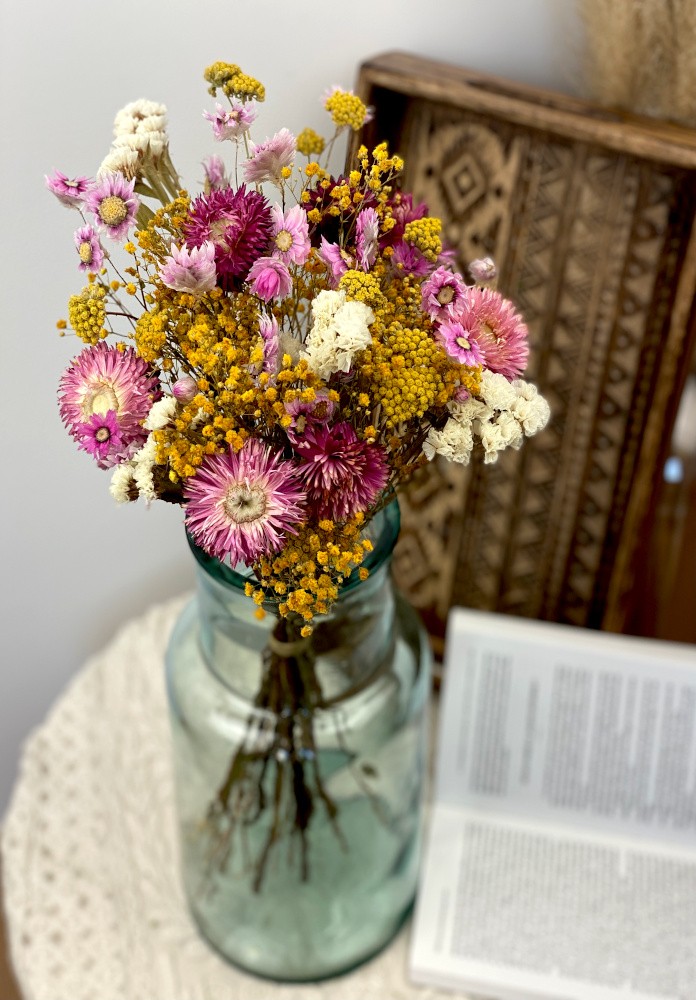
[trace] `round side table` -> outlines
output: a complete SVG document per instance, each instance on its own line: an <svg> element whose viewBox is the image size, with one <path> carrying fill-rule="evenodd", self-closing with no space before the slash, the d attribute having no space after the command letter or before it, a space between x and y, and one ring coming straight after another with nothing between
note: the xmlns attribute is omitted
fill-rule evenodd
<svg viewBox="0 0 696 1000"><path fill-rule="evenodd" d="M321 984L290 986L257 980L228 965L200 939L187 910L179 878L169 733L164 682L163 659L168 636L183 603L179 600L151 608L143 617L127 623L104 650L85 665L25 747L19 777L2 832L3 874L9 938L13 963L25 1000L321 1000L451 1000L453 994L413 986L406 981L406 930L375 960L349 975Z"/></svg>

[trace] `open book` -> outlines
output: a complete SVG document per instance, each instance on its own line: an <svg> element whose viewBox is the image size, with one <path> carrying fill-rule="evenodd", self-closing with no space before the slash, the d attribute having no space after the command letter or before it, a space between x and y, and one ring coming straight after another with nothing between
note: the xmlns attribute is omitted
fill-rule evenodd
<svg viewBox="0 0 696 1000"><path fill-rule="evenodd" d="M638 639L455 608L448 624L435 797L411 947L411 975L415 981L507 1000L696 1000L696 647Z"/></svg>

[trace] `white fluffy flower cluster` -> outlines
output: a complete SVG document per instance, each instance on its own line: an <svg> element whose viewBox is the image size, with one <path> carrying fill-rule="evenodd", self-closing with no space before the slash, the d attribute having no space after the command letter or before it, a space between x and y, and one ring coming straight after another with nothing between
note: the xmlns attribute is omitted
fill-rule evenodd
<svg viewBox="0 0 696 1000"><path fill-rule="evenodd" d="M369 326L375 319L374 313L366 304L355 301L346 301L346 291L323 290L312 300L312 327L307 337L303 355L309 365L322 379L326 380L336 372L349 372L354 354L368 347L372 341Z"/></svg>
<svg viewBox="0 0 696 1000"><path fill-rule="evenodd" d="M476 437L481 441L484 449L484 463L496 462L499 452L509 447L519 449L525 436L530 437L545 427L550 415L548 403L538 392L536 386L521 380L510 382L501 375L483 370L480 392L482 399L471 398L462 403L449 404L450 417L441 430L431 429L422 448L429 461L438 454L450 461L468 465Z"/></svg>
<svg viewBox="0 0 696 1000"><path fill-rule="evenodd" d="M131 459L119 465L114 469L110 485L110 494L117 503L123 503L133 500L134 487L139 495L148 505L158 497L154 486L153 473L156 457L156 444L152 433L145 443ZM171 422L177 410L177 400L171 396L165 396L153 404L144 423L144 428L151 431L163 428Z"/></svg>
<svg viewBox="0 0 696 1000"><path fill-rule="evenodd" d="M97 176L112 172L118 172L130 179L139 173L139 167L144 157L148 156L156 161L160 158L168 145L166 107L161 104L143 99L127 105L118 112L114 121L114 141L109 152L99 168Z"/></svg>

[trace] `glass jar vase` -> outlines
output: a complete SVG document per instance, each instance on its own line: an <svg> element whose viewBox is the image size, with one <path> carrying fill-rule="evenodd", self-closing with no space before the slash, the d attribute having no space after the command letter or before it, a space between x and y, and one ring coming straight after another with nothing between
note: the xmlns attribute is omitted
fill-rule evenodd
<svg viewBox="0 0 696 1000"><path fill-rule="evenodd" d="M315 620L313 634L305 640L271 609L262 621L243 589L248 579L191 545L197 564L197 593L173 630L167 655L167 676L173 734L184 884L192 914L205 937L233 963L256 974L281 981L309 981L339 974L373 956L393 937L408 912L415 893L421 836L421 801L426 762L426 727L431 655L426 636L415 613L393 587L388 567L400 524L395 501L377 515L369 526L374 547L364 564L370 572L366 580L348 580L330 614Z"/></svg>

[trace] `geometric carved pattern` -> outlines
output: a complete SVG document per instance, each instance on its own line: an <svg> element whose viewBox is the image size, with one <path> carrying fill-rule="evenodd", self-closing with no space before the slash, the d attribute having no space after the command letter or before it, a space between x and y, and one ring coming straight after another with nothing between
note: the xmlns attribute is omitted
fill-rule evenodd
<svg viewBox="0 0 696 1000"><path fill-rule="evenodd" d="M410 57L392 54L367 62L360 71L359 91L376 112L362 139L369 143L385 137L406 159L404 186L443 220L445 239L455 248L461 270L475 257L493 256L499 268L498 288L514 300L530 328L530 365L525 377L537 383L551 405L552 419L546 430L489 467L475 460L469 468L434 462L418 473L402 500L402 533L394 563L398 582L421 611L434 638L441 637L448 608L455 604L620 631L630 600L632 558L650 510L651 484L660 471L693 333L694 249L690 238L696 201L696 142L688 130L663 127L656 139L649 124L598 121L591 106Z"/></svg>

